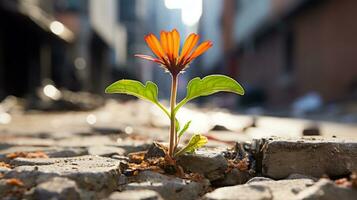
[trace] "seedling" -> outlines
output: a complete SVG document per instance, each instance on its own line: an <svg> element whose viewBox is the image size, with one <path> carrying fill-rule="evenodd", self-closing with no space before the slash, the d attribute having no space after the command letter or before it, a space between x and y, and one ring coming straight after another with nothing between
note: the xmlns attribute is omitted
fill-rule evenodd
<svg viewBox="0 0 357 200"><path fill-rule="evenodd" d="M142 99L147 100L158 106L166 115L170 120L170 129L168 155L172 158L176 157L186 152L193 152L207 143L207 139L205 136L198 134L193 135L186 146L178 150L177 146L180 141L180 139L190 126L191 121L186 122L184 126L180 129L180 124L175 116L181 107L191 100L201 96L207 96L221 91L230 92L241 95L244 95L244 90L238 82L228 76L222 75L210 75L203 78L196 77L190 81L187 86L187 92L186 97L176 104L177 89L179 76L189 65L193 60L212 47L212 41L206 41L202 43L196 48L195 47L199 39L199 35L192 33L187 37L181 50L181 54L179 54L180 44L180 36L177 30L175 29L171 31L160 31L160 42L155 35L149 34L144 37L147 44L156 57L138 54L135 56L158 63L162 67L170 74L172 79L171 86L170 111L161 104L158 99L158 88L156 84L148 80L145 85L138 81L125 79L117 81L106 88L105 93L121 93L135 96Z"/></svg>

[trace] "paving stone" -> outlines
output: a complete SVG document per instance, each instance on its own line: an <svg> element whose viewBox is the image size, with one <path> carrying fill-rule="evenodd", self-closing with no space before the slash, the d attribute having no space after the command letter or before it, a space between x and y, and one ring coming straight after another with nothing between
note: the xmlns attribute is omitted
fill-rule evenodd
<svg viewBox="0 0 357 200"><path fill-rule="evenodd" d="M287 180L271 181L253 182L249 184L252 185L257 185L264 186L268 187L271 192L272 195L274 200L280 200L293 199L295 198L297 193L308 187L312 186L314 183L314 181L310 179L294 179L292 180Z"/></svg>
<svg viewBox="0 0 357 200"><path fill-rule="evenodd" d="M92 136L75 136L71 138L67 138L60 140L57 142L55 143L59 146L72 147L85 147L103 145L110 145L114 146L117 145L117 142L113 140L108 136L105 136L96 135Z"/></svg>
<svg viewBox="0 0 357 200"><path fill-rule="evenodd" d="M15 145L19 146L23 145L24 146L41 146L39 147L51 146L55 145L55 143L56 141L52 139L36 138L32 137L4 137L6 138L1 138L0 143L0 147L3 146L9 145L11 146L15 146Z"/></svg>
<svg viewBox="0 0 357 200"><path fill-rule="evenodd" d="M50 157L71 157L85 155L87 154L87 150L83 148L69 147L48 147L28 146L10 146L12 147L5 148L1 150L0 151L0 160L6 159L6 155L10 153L21 152L36 152L41 151L48 155Z"/></svg>
<svg viewBox="0 0 357 200"><path fill-rule="evenodd" d="M228 165L227 161L220 151L219 152L212 150L199 150L192 154L185 154L179 157L177 163L182 166L185 170L201 174L211 181L225 178L224 177L224 173L227 169Z"/></svg>
<svg viewBox="0 0 357 200"><path fill-rule="evenodd" d="M130 153L141 151L145 151L149 149L152 144L152 141L145 141L127 140L129 139L124 140L118 139L117 142L116 146L124 149L126 155Z"/></svg>
<svg viewBox="0 0 357 200"><path fill-rule="evenodd" d="M187 200L191 200L197 199L200 195L204 194L207 189L209 185L209 180L204 180L201 182L196 182L182 179L175 177L171 177L154 172L150 171L142 171L137 176L133 177L132 183L130 183L126 186L126 190L138 190L144 189L153 190L159 193L164 199L176 200L180 200L184 199Z"/></svg>
<svg viewBox="0 0 357 200"><path fill-rule="evenodd" d="M107 156L118 155L122 155L126 152L123 148L111 146L92 146L88 147L88 154L91 155Z"/></svg>
<svg viewBox="0 0 357 200"><path fill-rule="evenodd" d="M269 181L273 181L275 180L265 177L254 177L252 178L245 183L247 184L255 182Z"/></svg>
<svg viewBox="0 0 357 200"><path fill-rule="evenodd" d="M251 177L251 176L248 172L244 171L241 171L237 169L232 169L231 171L225 174L223 179L215 180L217 181L212 182L212 186L213 185L217 187L230 186L234 185L243 184L247 182Z"/></svg>
<svg viewBox="0 0 357 200"><path fill-rule="evenodd" d="M332 177L337 176L341 176L349 174L354 171L357 171L357 140L344 140L332 138L331 139L313 138L293 139L271 138L271 140L267 140L263 146L262 172L264 176L267 176L276 179L280 179L285 178L291 174L295 173L313 176L319 178L325 174Z"/></svg>
<svg viewBox="0 0 357 200"><path fill-rule="evenodd" d="M19 178L24 181L26 185L32 186L54 177L66 177L76 181L79 187L96 191L107 190L112 191L116 189L118 185L118 179L121 174L119 169L120 165L120 161L113 159L97 156L79 156L81 157L59 158L36 159L16 158L14 161L24 165L16 167L5 175L5 177L12 177Z"/></svg>
<svg viewBox="0 0 357 200"><path fill-rule="evenodd" d="M320 179L319 181L312 186L302 191L298 194L296 199L299 200L351 200L355 200L357 197L357 189L353 189L336 185L336 184L331 181L327 179Z"/></svg>
<svg viewBox="0 0 357 200"><path fill-rule="evenodd" d="M206 194L203 198L203 200L268 200L272 199L272 196L270 191L268 187L257 185L253 185L247 184L249 185L242 185L225 187L219 188L215 190L212 192Z"/></svg>
<svg viewBox="0 0 357 200"><path fill-rule="evenodd" d="M55 177L51 179L36 186L31 192L31 196L33 199L44 200L52 199L59 200L76 200L80 199L80 192L76 184L76 182L67 178L57 177Z"/></svg>
<svg viewBox="0 0 357 200"><path fill-rule="evenodd" d="M116 192L112 193L107 200L162 200L162 198L159 193L156 192L152 190L128 190L130 191Z"/></svg>
<svg viewBox="0 0 357 200"><path fill-rule="evenodd" d="M293 173L295 174L291 174L285 179L310 179L316 182L317 180L318 182L318 178L317 178L310 176L301 174L297 174Z"/></svg>
<svg viewBox="0 0 357 200"><path fill-rule="evenodd" d="M265 199L282 200L292 199L296 198L296 194L306 188L313 185L313 181L309 179L297 179L293 180L268 181L252 182L248 184L232 186L219 188L205 195L203 199L210 200L267 200Z"/></svg>

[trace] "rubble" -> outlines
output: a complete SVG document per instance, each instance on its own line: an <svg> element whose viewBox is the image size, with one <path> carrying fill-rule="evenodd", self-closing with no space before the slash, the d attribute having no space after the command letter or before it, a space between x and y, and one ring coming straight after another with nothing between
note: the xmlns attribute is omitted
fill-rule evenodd
<svg viewBox="0 0 357 200"><path fill-rule="evenodd" d="M233 169L227 173L225 173L223 178L213 181L212 184L213 185L216 187L230 186L235 185L243 184L247 182L251 177L251 173L250 175L249 172L243 171L238 170L240 169Z"/></svg>
<svg viewBox="0 0 357 200"><path fill-rule="evenodd" d="M163 198L156 192L152 190L134 190L132 191L128 190L130 191L116 192L112 193L107 200L163 200Z"/></svg>
<svg viewBox="0 0 357 200"><path fill-rule="evenodd" d="M312 186L302 191L297 195L296 199L299 200L328 200L333 199L348 200L352 200L356 199L357 195L357 189L353 189L345 187L342 187L335 184L331 181L327 179L320 179L319 181Z"/></svg>
<svg viewBox="0 0 357 200"><path fill-rule="evenodd" d="M26 195L30 198L28 199L36 199L43 200L47 199L68 200L75 200L80 199L80 192L77 186L76 182L69 179L67 178L55 177L45 182L41 183Z"/></svg>
<svg viewBox="0 0 357 200"><path fill-rule="evenodd" d="M196 182L188 180L181 179L176 177L172 177L150 171L144 171L135 176L131 178L133 178L127 186L126 186L125 190L140 190L144 189L153 190L159 193L164 199L177 200L183 200L181 199L190 200L195 200L200 196L205 193L208 188L209 184L209 180L203 180L200 182Z"/></svg>
<svg viewBox="0 0 357 200"><path fill-rule="evenodd" d="M249 200L247 199L256 200L260 199L262 200L266 199L283 200L288 199L292 199L296 198L296 194L300 191L312 185L313 181L309 179L297 179L293 180L289 180L269 181L252 181L248 184L232 186L219 188L211 192L206 194L203 199L208 200Z"/></svg>
<svg viewBox="0 0 357 200"><path fill-rule="evenodd" d="M311 176L319 178L323 175L334 177L347 175L354 171L357 171L357 140L345 140L334 138L326 139L314 137L312 138L294 139L272 138L265 141L262 148L263 159L262 160L262 175L276 179L285 178L293 173L297 173Z"/></svg>
<svg viewBox="0 0 357 200"><path fill-rule="evenodd" d="M61 158L49 158L45 159L41 158L35 159L18 158L14 160L17 165L21 165L16 167L12 170L3 175L6 178L18 178L24 181L25 185L29 187L33 187L39 183L54 177L65 177L76 181L79 187L90 190L99 191L105 190L114 191L118 185L117 180L121 174L119 169L120 161L108 158L96 156L79 156L81 157Z"/></svg>
<svg viewBox="0 0 357 200"><path fill-rule="evenodd" d="M206 150L199 150L192 154L185 154L179 157L177 161L178 164L184 168L184 170L201 174L211 181L212 181L224 178L224 173L227 169L228 165L227 161L221 152L210 151Z"/></svg>

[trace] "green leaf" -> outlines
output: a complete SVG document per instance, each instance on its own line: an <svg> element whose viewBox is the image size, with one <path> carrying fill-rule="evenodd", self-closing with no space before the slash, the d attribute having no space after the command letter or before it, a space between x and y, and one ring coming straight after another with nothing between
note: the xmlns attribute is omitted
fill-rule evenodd
<svg viewBox="0 0 357 200"><path fill-rule="evenodd" d="M124 79L113 83L113 84L109 85L105 90L106 93L116 93L132 95L137 97L141 99L147 100L155 104L161 109L165 112L165 113L170 119L170 114L167 110L163 105L159 103L158 98L158 88L156 84L150 81L147 81L145 86L140 81Z"/></svg>
<svg viewBox="0 0 357 200"><path fill-rule="evenodd" d="M119 93L132 95L145 100L148 100L154 103L158 102L158 89L155 83L148 81L145 86L140 82L135 80L130 80L125 79L115 82L107 87L105 91L107 93Z"/></svg>
<svg viewBox="0 0 357 200"><path fill-rule="evenodd" d="M211 75L207 76L202 79L198 77L195 78L190 81L187 86L187 92L186 96L175 108L175 113L181 107L189 101L198 97L202 96L206 96L219 92L230 92L235 93L240 95L244 95L244 90L240 84L235 80L227 76L223 75Z"/></svg>
<svg viewBox="0 0 357 200"><path fill-rule="evenodd" d="M175 127L176 133L179 132L180 128L180 124L177 118L175 116Z"/></svg>
<svg viewBox="0 0 357 200"><path fill-rule="evenodd" d="M197 149L205 145L208 141L207 137L203 136L199 134L196 134L192 136L188 144L174 155L176 156L174 157L179 156L186 152L191 153L192 153Z"/></svg>
<svg viewBox="0 0 357 200"><path fill-rule="evenodd" d="M186 132L190 125L191 121L191 120L187 122L179 133L178 136L179 138Z"/></svg>

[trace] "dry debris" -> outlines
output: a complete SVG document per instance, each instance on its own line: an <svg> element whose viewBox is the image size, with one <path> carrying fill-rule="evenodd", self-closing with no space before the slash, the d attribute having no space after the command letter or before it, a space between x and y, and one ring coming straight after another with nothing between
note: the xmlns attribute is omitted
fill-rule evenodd
<svg viewBox="0 0 357 200"><path fill-rule="evenodd" d="M0 167L9 168L11 168L11 165L4 162L0 162Z"/></svg>
<svg viewBox="0 0 357 200"><path fill-rule="evenodd" d="M181 178L190 180L195 181L199 181L203 180L203 176L197 173L186 173L181 166L178 165L174 159L170 158L167 154L163 157L156 157L144 158L147 153L146 151L140 151L142 152L137 152L129 154L129 158L128 169L131 173L132 175L136 175L141 171L149 170L163 174L169 174L174 175Z"/></svg>
<svg viewBox="0 0 357 200"><path fill-rule="evenodd" d="M340 186L347 187L351 187L351 182L346 178L343 178L335 180L335 184L339 185Z"/></svg>
<svg viewBox="0 0 357 200"><path fill-rule="evenodd" d="M19 157L26 158L48 158L48 155L45 153L41 151L36 151L38 152L16 152L7 154L6 157L10 159L14 159Z"/></svg>
<svg viewBox="0 0 357 200"><path fill-rule="evenodd" d="M240 160L234 160L230 159L226 161L228 161L228 167L226 171L226 173L227 173L234 169L237 169L241 171L248 171L249 169L249 159L247 157Z"/></svg>
<svg viewBox="0 0 357 200"><path fill-rule="evenodd" d="M24 185L24 183L19 179L15 178L11 178L6 180L6 184L19 187L23 187Z"/></svg>
<svg viewBox="0 0 357 200"><path fill-rule="evenodd" d="M357 172L351 172L353 173L349 176L351 177L345 178L341 178L334 181L336 185L338 185L344 187L354 188L357 189Z"/></svg>

